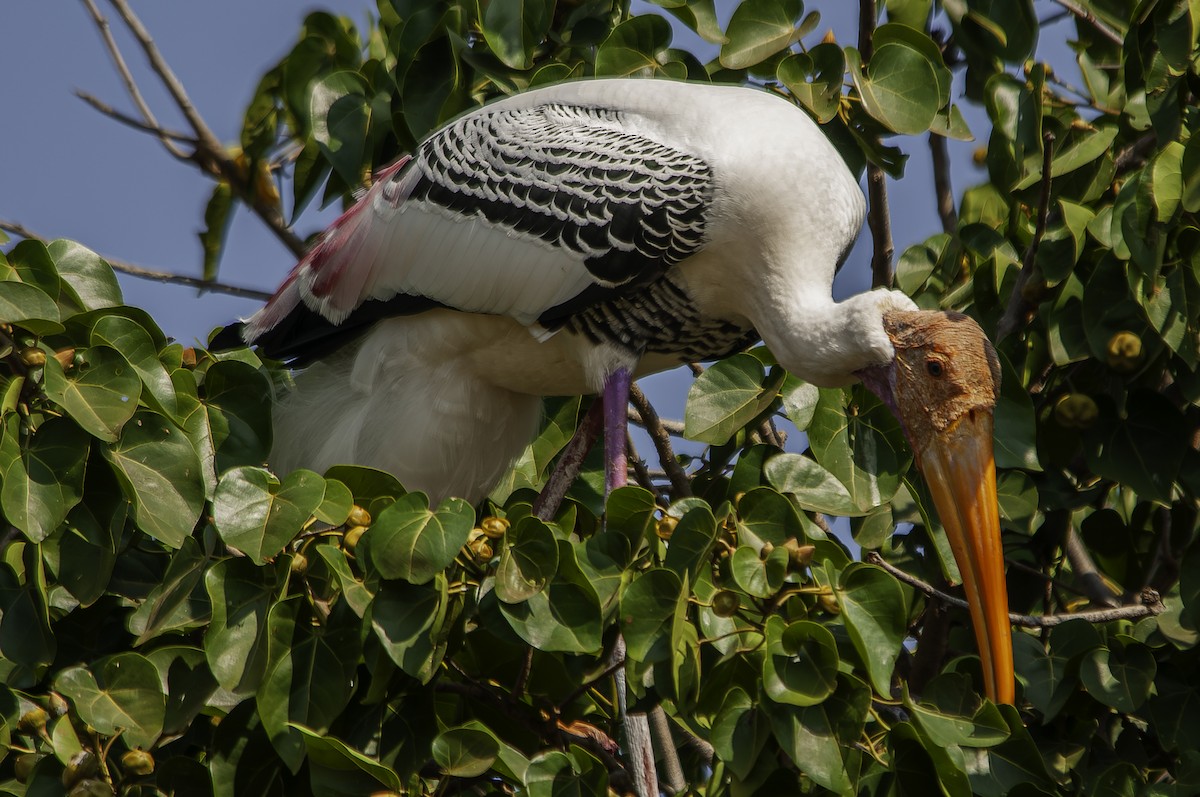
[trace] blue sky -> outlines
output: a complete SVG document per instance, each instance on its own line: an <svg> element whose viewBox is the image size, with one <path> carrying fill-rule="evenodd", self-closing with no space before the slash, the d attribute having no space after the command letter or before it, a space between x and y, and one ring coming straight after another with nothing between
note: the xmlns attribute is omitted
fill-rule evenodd
<svg viewBox="0 0 1200 797"><path fill-rule="evenodd" d="M211 184L192 167L171 158L154 139L99 115L71 93L78 88L129 112L132 107L83 3L9 0L0 9L0 29L5 33L0 50L0 106L0 219L22 223L42 236L73 238L103 255L162 270L198 275L202 258L197 237ZM181 4L132 0L134 6L210 127L225 141L236 141L242 113L259 76L292 46L304 15L317 8L344 14L361 23L374 5L370 0L222 0ZM212 327L254 311L255 302L122 277L127 303L147 308L169 335L186 342L204 339ZM271 290L293 264L289 252L253 217L243 211L234 220L222 267L221 280ZM907 177L889 187L897 257L905 247L939 231L925 141L908 138L901 143L911 155ZM147 68L140 51L114 18L112 27L150 103L166 127L187 128ZM844 2L808 3L826 14L811 40L815 41L832 27L841 41L854 41L857 4ZM653 378L647 388L664 416L680 417L688 378L677 374ZM865 231L839 279L836 294L846 295L869 285L870 237ZM969 161L974 144L952 144L956 192L983 179ZM331 221L334 213L313 210L301 218L296 230L303 236ZM978 109L964 108L975 133L985 139L986 121ZM693 49L700 41L678 32L676 45ZM718 2L727 17L734 3ZM113 17L110 5L98 0L103 12Z"/></svg>

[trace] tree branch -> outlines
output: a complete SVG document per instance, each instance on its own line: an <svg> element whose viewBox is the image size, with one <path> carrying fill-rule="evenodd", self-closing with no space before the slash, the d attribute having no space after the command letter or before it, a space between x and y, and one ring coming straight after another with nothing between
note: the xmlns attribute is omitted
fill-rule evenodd
<svg viewBox="0 0 1200 797"><path fill-rule="evenodd" d="M1059 5L1075 16L1091 25L1097 31L1111 42L1121 47L1124 41L1121 35L1089 11L1073 0L1053 0Z"/></svg>
<svg viewBox="0 0 1200 797"><path fill-rule="evenodd" d="M640 388L635 383L630 386L630 400L636 409L646 430L650 436L658 453L660 461L669 478L675 498L690 497L692 493L689 480L675 456L669 435L659 419L656 412Z"/></svg>
<svg viewBox="0 0 1200 797"><path fill-rule="evenodd" d="M1082 591L1093 602L1110 607L1118 606L1118 597L1103 580L1091 556L1084 546L1073 526L1069 526L1064 535L1063 548Z"/></svg>
<svg viewBox="0 0 1200 797"><path fill-rule="evenodd" d="M303 256L306 250L305 242L288 228L277 205L265 199L254 190L253 175L242 169L229 157L221 143L194 107L183 86L164 59L146 28L124 0L108 0L138 42L149 61L152 69L159 78L194 132L194 151L189 154L177 146L175 137L166 135L141 93L110 30L109 23L92 0L81 0L90 13L130 96L144 117L146 127L174 157L192 162L205 173L232 186L239 198L251 208L285 246L298 258Z"/></svg>
<svg viewBox="0 0 1200 797"><path fill-rule="evenodd" d="M671 435L677 437L684 437L684 424L682 421L659 418L659 425ZM631 407L628 410L628 420L632 423L645 428L645 422L635 408Z"/></svg>
<svg viewBox="0 0 1200 797"><path fill-rule="evenodd" d="M262 301L269 299L272 294L266 291L231 285L211 280L207 280L169 272L150 269L122 261L104 257L104 259L115 271L149 281L193 287L200 290ZM30 240L36 240L44 243L49 240L18 223L0 219L0 229Z"/></svg>
<svg viewBox="0 0 1200 797"><path fill-rule="evenodd" d="M1103 623L1121 619L1134 620L1160 614L1165 610L1158 593L1150 588L1141 593L1139 604L1101 610L1041 615L1028 615L1009 613L1009 621L1014 625L1033 628L1053 627L1072 620L1081 620L1091 623ZM875 551L866 554L866 561L882 568L898 579L927 595L961 608L969 608L965 600L946 594L923 581L888 563Z"/></svg>
<svg viewBox="0 0 1200 797"><path fill-rule="evenodd" d="M73 94L100 113L137 130L152 134L161 140L166 139L180 142L194 147L199 144L195 138L182 132L170 130L154 123L139 120L120 111L86 92L76 89ZM171 152L182 160L191 161L190 155L183 152Z"/></svg>
<svg viewBox="0 0 1200 797"><path fill-rule="evenodd" d="M602 400L596 399L591 406L564 450L549 477L546 484L533 503L533 514L543 520L553 520L568 490L578 475L584 459L598 438L602 424Z"/></svg>
<svg viewBox="0 0 1200 797"><path fill-rule="evenodd" d="M946 137L930 132L928 140L932 158L937 210L944 232L952 236L957 230L957 215L951 181L951 168Z"/></svg>
<svg viewBox="0 0 1200 797"><path fill-rule="evenodd" d="M1045 234L1049 212L1052 179L1051 175L1052 145L1055 140L1054 134L1048 131L1043 134L1043 156L1041 188L1034 235L1023 257L1022 265L1005 308L1005 312L997 323L996 340L1001 341L1018 328L1034 306L1025 296L1025 288L1034 271L1036 258L1040 243Z"/></svg>
<svg viewBox="0 0 1200 797"><path fill-rule="evenodd" d="M161 144L175 157L182 160L188 160L191 156L176 146L174 141L156 132L161 129L152 111L142 95L111 32L111 28L106 18L92 0L81 0L88 9L130 97L141 112L147 123L147 127L158 136Z"/></svg>
<svg viewBox="0 0 1200 797"><path fill-rule="evenodd" d="M892 262L894 244L891 232L887 193L886 176L882 168L872 163L867 163L867 184L869 204L867 223L872 235L873 247L871 266L873 288L889 287L893 284ZM859 25L858 48L864 63L869 62L873 52L873 35L878 17L876 0L859 0Z"/></svg>

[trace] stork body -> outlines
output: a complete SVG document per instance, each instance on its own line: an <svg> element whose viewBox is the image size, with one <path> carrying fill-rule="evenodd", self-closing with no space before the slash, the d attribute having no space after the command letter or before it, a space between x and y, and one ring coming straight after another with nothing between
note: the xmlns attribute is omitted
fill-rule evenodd
<svg viewBox="0 0 1200 797"><path fill-rule="evenodd" d="M959 516L963 555L991 557L981 574L962 566L989 613L977 616L1000 649L1008 646L990 436L996 385L993 353L959 374L946 340L922 337L923 316L906 296L878 290L835 303L830 292L835 272L858 234L864 215L864 196L834 148L805 113L779 97L754 89L643 80L598 80L562 84L514 96L468 113L434 133L412 154L382 171L369 191L299 264L268 304L245 324L245 337L272 355L308 366L277 411L273 465L281 471L351 462L391 470L410 489L476 499L486 493L536 432L541 396L606 392L609 446L624 449L624 403L629 377L738 351L761 337L788 371L818 385L834 387L862 378L900 414L923 468L931 434L971 460L968 476L937 501L962 499L974 509ZM920 357L941 356L956 379L948 393L922 393ZM977 353L991 348L972 322L936 329ZM1011 652L999 651L1010 663L988 674L989 693L1011 700ZM920 396L951 406L941 426L904 415L924 412ZM976 410L986 413L986 430L976 429ZM970 542L979 525L988 544Z"/></svg>

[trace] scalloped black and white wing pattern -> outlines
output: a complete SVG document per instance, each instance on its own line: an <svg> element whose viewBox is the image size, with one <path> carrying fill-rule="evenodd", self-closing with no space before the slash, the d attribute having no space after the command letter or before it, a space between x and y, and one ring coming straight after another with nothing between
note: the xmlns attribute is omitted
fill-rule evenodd
<svg viewBox="0 0 1200 797"><path fill-rule="evenodd" d="M712 169L701 157L654 139L628 123L622 111L566 102L546 102L527 107L487 109L464 116L427 139L414 155L385 168L370 191L338 221L295 270L266 307L248 322L245 337L274 356L301 360L324 353L381 318L443 307L470 312L511 316L542 337L573 321L589 329L581 313L634 293L662 279L670 268L703 248L714 189Z"/></svg>

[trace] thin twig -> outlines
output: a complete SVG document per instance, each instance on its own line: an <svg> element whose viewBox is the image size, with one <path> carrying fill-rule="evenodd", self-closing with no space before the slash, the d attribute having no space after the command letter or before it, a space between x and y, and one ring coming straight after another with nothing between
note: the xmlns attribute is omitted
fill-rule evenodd
<svg viewBox="0 0 1200 797"><path fill-rule="evenodd" d="M229 285L224 283L163 271L149 269L126 262L105 257L104 259L115 271L149 281L193 287L203 291L209 291L238 297L265 301L271 297L272 293L251 288ZM49 239L34 232L18 223L0 219L0 229L27 239L48 242Z"/></svg>
<svg viewBox="0 0 1200 797"><path fill-rule="evenodd" d="M663 419L659 418L659 423L670 435L678 437L683 437L685 427L683 421L668 419ZM628 420L637 425L645 427L643 421L639 413L631 407L628 410Z"/></svg>
<svg viewBox="0 0 1200 797"><path fill-rule="evenodd" d="M262 196L253 186L254 177L231 159L219 140L200 115L188 96L182 84L167 64L146 28L124 0L109 0L142 48L156 74L193 130L195 149L190 154L180 149L172 138L163 134L162 129L142 95L109 28L108 22L92 0L82 0L105 41L111 57L131 97L143 115L147 127L173 156L193 163L205 173L232 186L240 199L245 202L287 248L299 259L307 251L304 241L287 227L278 206Z"/></svg>
<svg viewBox="0 0 1200 797"><path fill-rule="evenodd" d="M1117 595L1110 589L1101 576L1098 569L1073 526L1069 526L1065 532L1063 544L1063 549L1065 553L1082 591L1092 601L1105 606L1114 607L1118 605Z"/></svg>
<svg viewBox="0 0 1200 797"><path fill-rule="evenodd" d="M675 456L669 435L663 426L656 412L644 394L636 384L630 386L630 401L641 417L642 423L655 446L661 463L669 478L675 499L692 496L690 482Z"/></svg>
<svg viewBox="0 0 1200 797"><path fill-rule="evenodd" d="M602 400L595 400L591 406L562 453L547 482L533 504L532 510L534 515L543 520L551 520L556 516L567 491L578 475L585 458L598 438L602 424Z"/></svg>
<svg viewBox="0 0 1200 797"><path fill-rule="evenodd" d="M187 144L194 147L199 143L194 137L178 131L171 130L150 122L139 120L120 111L92 95L77 88L73 93L80 99L100 113L137 130L155 135L161 140L165 138ZM179 152L176 156L183 160L191 160L187 153Z"/></svg>
<svg viewBox="0 0 1200 797"><path fill-rule="evenodd" d="M891 232L886 181L886 175L881 167L872 163L867 164L867 182L869 206L867 223L872 235L873 249L871 264L873 288L890 287L893 281L892 266L894 244ZM858 46L863 62L869 62L873 53L873 35L878 17L876 0L859 0L859 25Z"/></svg>
<svg viewBox="0 0 1200 797"><path fill-rule="evenodd" d="M656 488L648 470L645 462L638 453L631 435L627 432L626 438L627 458L635 479L641 487L651 492L656 492Z"/></svg>
<svg viewBox="0 0 1200 797"><path fill-rule="evenodd" d="M937 209L945 234L953 235L957 230L957 220L955 204L951 181L951 168L946 137L930 131L928 141L931 152Z"/></svg>
<svg viewBox="0 0 1200 797"><path fill-rule="evenodd" d="M1156 133L1151 132L1144 135L1118 152L1114 157L1114 164L1119 175L1128 169L1140 164L1153 148L1157 140Z"/></svg>
<svg viewBox="0 0 1200 797"><path fill-rule="evenodd" d="M175 157L184 160L189 158L188 154L176 146L175 142L157 132L161 128L150 107L142 95L112 34L109 23L92 0L81 0L90 13L129 95L143 115L151 132L155 133L164 147Z"/></svg>
<svg viewBox="0 0 1200 797"><path fill-rule="evenodd" d="M1052 180L1051 174L1052 148L1055 137L1052 132L1046 131L1043 135L1043 157L1040 194L1034 235L1024 255L1020 271L1016 279L1003 314L997 325L996 340L1000 341L1016 330L1033 308L1033 304L1026 298L1024 289L1034 272L1037 253L1048 223Z"/></svg>
<svg viewBox="0 0 1200 797"><path fill-rule="evenodd" d="M1104 37L1118 46L1122 46L1124 41L1121 35L1089 11L1073 0L1053 0L1059 5L1071 13L1089 24Z"/></svg>
<svg viewBox="0 0 1200 797"><path fill-rule="evenodd" d="M1115 608L1081 612L1040 615L1027 615L1012 613L1008 615L1010 623L1023 627L1040 628L1056 626L1072 620L1082 620L1089 623L1103 623L1121 619L1134 620L1160 614L1165 610L1158 593L1150 588L1141 592L1140 603ZM968 608L968 601L946 594L927 583L888 563L876 552L867 552L866 561L882 568L898 579L926 594L961 608Z"/></svg>

